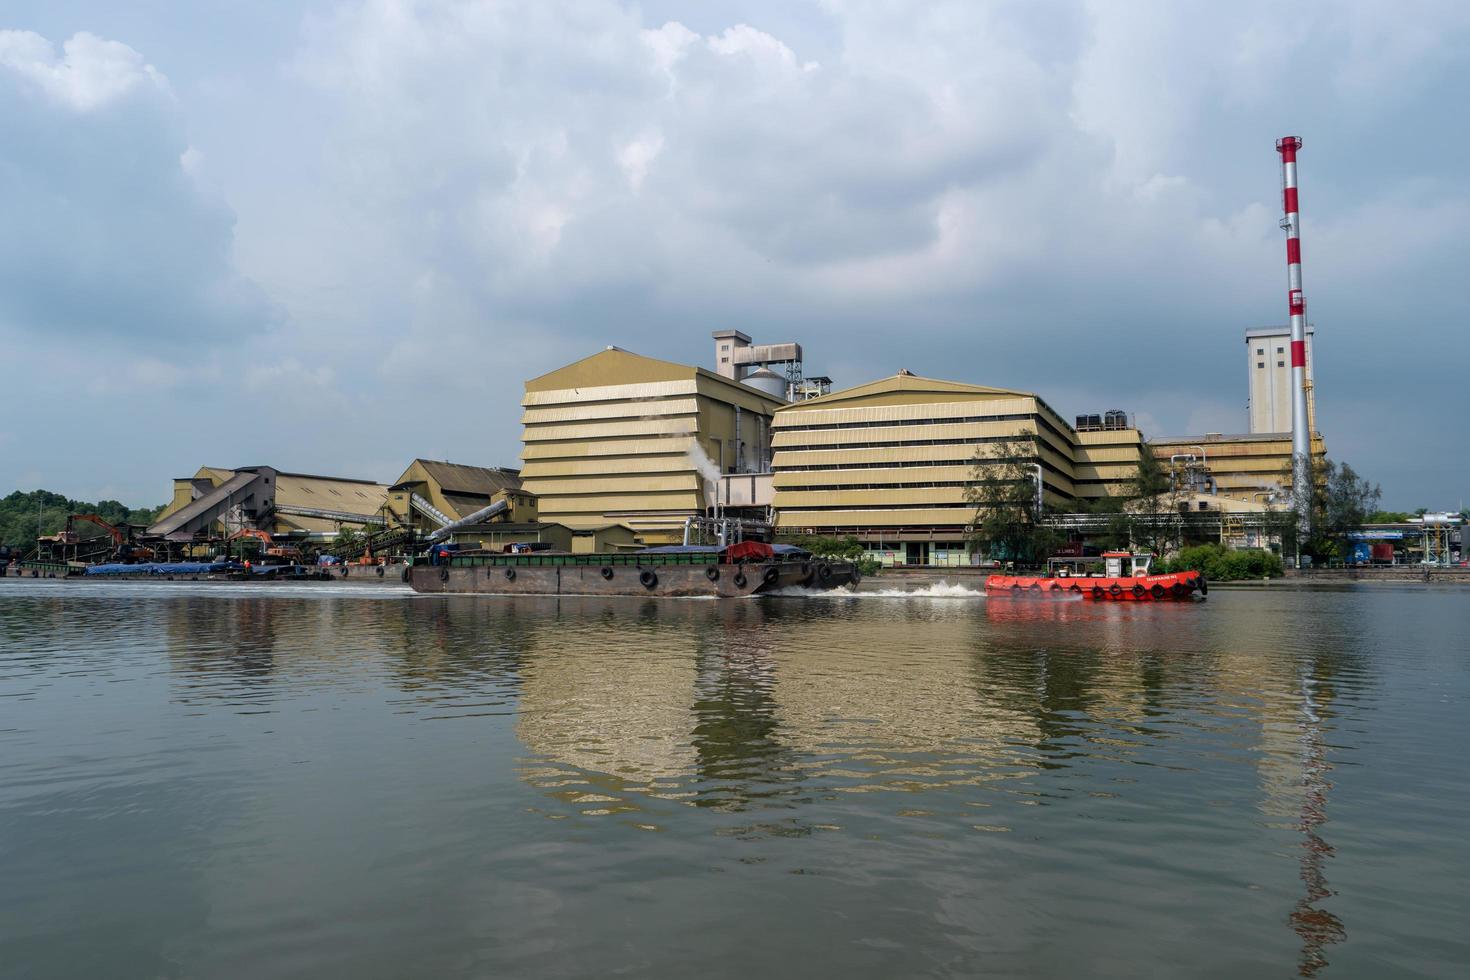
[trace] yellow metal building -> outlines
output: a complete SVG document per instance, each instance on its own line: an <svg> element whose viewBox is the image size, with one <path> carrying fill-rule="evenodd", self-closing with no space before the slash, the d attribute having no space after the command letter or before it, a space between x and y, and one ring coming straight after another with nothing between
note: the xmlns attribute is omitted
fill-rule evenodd
<svg viewBox="0 0 1470 980"><path fill-rule="evenodd" d="M174 497L147 533L180 542L227 535L246 527L259 528L281 535L303 532L320 541L334 536L341 526L360 528L383 526L391 521L387 508L388 487L373 481L286 472L265 466L231 469L203 466L191 477L174 479Z"/></svg>
<svg viewBox="0 0 1470 980"><path fill-rule="evenodd" d="M777 410L773 428L775 503L780 528L791 533L852 534L876 550L902 552L900 561L965 563L966 538L976 510L965 492L974 481L975 459L994 453L998 445L1019 438L1034 440L1038 455L1026 465L1039 465L1047 507L1070 507L1077 498L1119 494L1134 473L1142 443L1136 429L1080 434L1034 393L920 377L905 371L885 379L783 407Z"/></svg>
<svg viewBox="0 0 1470 980"><path fill-rule="evenodd" d="M497 467L484 467L415 458L388 490L388 505L396 524L415 526L421 532L431 532L449 522L461 520L504 498L510 509L503 515L502 522L533 523L539 521L535 495L524 489L519 471Z"/></svg>
<svg viewBox="0 0 1470 980"><path fill-rule="evenodd" d="M613 347L525 383L521 477L525 488L536 496L541 519L583 531L623 524L648 544L678 540L686 517L703 513L712 501L711 485L723 473L761 471L769 458L771 417L781 401L767 393L702 368L646 357Z"/></svg>
<svg viewBox="0 0 1470 980"><path fill-rule="evenodd" d="M1265 502L1270 494L1276 493L1278 505L1288 504L1285 498L1291 484L1291 433L1276 433L1227 435L1215 433L1192 437L1178 437L1150 440L1148 446L1163 464L1180 466L1197 465L1213 477L1218 494L1245 501ZM1314 432L1311 443L1314 462L1319 473L1326 457L1325 441L1320 433Z"/></svg>

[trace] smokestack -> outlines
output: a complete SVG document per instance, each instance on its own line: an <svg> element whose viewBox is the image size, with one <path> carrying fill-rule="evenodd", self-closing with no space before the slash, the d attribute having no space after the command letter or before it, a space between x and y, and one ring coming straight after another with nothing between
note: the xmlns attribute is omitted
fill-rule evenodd
<svg viewBox="0 0 1470 980"><path fill-rule="evenodd" d="M1309 531L1313 484L1312 477L1311 436L1306 387L1306 319L1301 270L1300 229L1296 154L1303 144L1299 137L1290 136L1278 139L1276 146L1282 162L1284 217L1280 225L1286 232L1292 395L1292 499L1299 516L1299 530L1304 537Z"/></svg>

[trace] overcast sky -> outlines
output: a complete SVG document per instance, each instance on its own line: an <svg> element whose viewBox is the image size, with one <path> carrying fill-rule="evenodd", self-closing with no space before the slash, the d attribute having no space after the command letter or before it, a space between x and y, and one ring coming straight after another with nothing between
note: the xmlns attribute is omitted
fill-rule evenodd
<svg viewBox="0 0 1470 980"><path fill-rule="evenodd" d="M143 505L167 500L172 479L204 465L250 465L392 480L414 456L517 466L521 381L611 345L709 366L711 330L738 327L762 342L801 341L809 370L848 386L908 368L918 374L1036 391L1063 414L1123 408L1155 436L1246 430L1245 328L1286 321L1277 137L1299 134L1305 292L1316 334L1317 418L1331 453L1383 484L1387 506L1457 508L1470 480L1464 432L1470 364L1465 324L1470 211L1465 106L1470 91L1470 3L1218 2L605 2L178 0L8 0L0 9L0 490L38 487Z"/></svg>

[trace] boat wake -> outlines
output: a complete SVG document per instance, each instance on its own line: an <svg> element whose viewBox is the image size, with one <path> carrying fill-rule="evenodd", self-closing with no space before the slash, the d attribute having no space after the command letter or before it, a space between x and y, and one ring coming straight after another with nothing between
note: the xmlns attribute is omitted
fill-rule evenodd
<svg viewBox="0 0 1470 980"><path fill-rule="evenodd" d="M985 598L984 592L958 584L952 584L942 581L921 588L909 589L892 588L888 589L862 589L840 588L828 590L817 590L800 587L792 587L765 593L770 596L845 599L905 599L970 600Z"/></svg>

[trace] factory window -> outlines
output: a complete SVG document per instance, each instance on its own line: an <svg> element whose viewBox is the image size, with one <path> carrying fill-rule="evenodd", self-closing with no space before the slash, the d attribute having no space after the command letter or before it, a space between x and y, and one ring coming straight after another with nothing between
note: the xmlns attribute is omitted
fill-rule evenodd
<svg viewBox="0 0 1470 980"><path fill-rule="evenodd" d="M1277 367L1284 367L1284 361L1278 359L1277 363Z"/></svg>
<svg viewBox="0 0 1470 980"><path fill-rule="evenodd" d="M1264 355L1264 348L1257 348L1255 353L1259 356Z"/></svg>
<svg viewBox="0 0 1470 980"><path fill-rule="evenodd" d="M1262 362L1258 362L1258 369L1263 369L1265 365L1263 361Z"/></svg>
<svg viewBox="0 0 1470 980"><path fill-rule="evenodd" d="M1280 354L1284 353L1284 348L1280 346L1279 345L1276 349L1276 354Z"/></svg>

